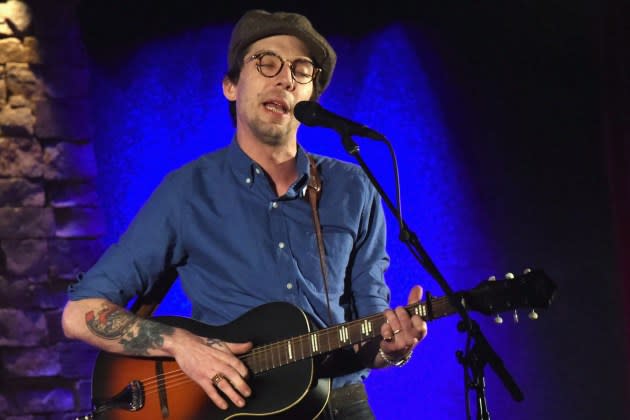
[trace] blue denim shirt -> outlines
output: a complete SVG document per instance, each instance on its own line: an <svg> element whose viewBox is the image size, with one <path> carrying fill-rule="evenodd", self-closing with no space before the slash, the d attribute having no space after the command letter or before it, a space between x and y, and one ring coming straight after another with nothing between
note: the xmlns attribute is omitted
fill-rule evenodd
<svg viewBox="0 0 630 420"><path fill-rule="evenodd" d="M339 323L380 312L389 306L390 293L383 277L390 261L386 249L386 226L380 197L359 166L336 159L314 155L322 182L319 212L327 257L329 298L333 320L329 320L326 297L310 205L304 196L309 170L308 158L303 148L298 146L297 161L298 179L283 197L277 197L262 169L241 150L235 140L228 146L208 154L168 174L143 206L119 241L111 246L79 282L70 286L68 291L70 300L99 296L123 306L136 296L149 290L165 270L175 268L192 307L192 317L212 325L224 325L254 307L273 301L287 301L299 307L320 327ZM367 370L334 380L334 387L358 381L367 375Z"/></svg>

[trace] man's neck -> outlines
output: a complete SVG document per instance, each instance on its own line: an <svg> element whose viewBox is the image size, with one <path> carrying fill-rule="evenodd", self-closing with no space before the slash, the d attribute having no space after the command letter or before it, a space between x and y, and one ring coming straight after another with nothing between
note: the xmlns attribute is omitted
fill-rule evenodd
<svg viewBox="0 0 630 420"><path fill-rule="evenodd" d="M253 160L258 163L268 176L270 181L278 196L284 195L287 191L290 185L294 183L297 177L296 157L297 151L297 143L294 141L276 145L267 144L255 139L241 138L237 135L237 141L242 150Z"/></svg>

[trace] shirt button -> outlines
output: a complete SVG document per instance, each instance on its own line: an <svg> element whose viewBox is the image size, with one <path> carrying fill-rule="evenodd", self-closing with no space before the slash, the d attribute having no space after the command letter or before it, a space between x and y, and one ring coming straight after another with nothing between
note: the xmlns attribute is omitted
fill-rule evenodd
<svg viewBox="0 0 630 420"><path fill-rule="evenodd" d="M288 288L286 289L290 289L289 290L293 288L293 287L292 283L288 282L290 283L287 283L286 287Z"/></svg>
<svg viewBox="0 0 630 420"><path fill-rule="evenodd" d="M272 207L274 208L278 208L279 204L276 202L272 202Z"/></svg>
<svg viewBox="0 0 630 420"><path fill-rule="evenodd" d="M278 245L279 248L282 249L285 247L285 243L283 242L279 242Z"/></svg>
<svg viewBox="0 0 630 420"><path fill-rule="evenodd" d="M259 168L257 166L255 169L256 174L260 174L261 172Z"/></svg>
<svg viewBox="0 0 630 420"><path fill-rule="evenodd" d="M248 178L245 179L245 181L248 185L249 184L253 181L250 180L252 179L248 177Z"/></svg>

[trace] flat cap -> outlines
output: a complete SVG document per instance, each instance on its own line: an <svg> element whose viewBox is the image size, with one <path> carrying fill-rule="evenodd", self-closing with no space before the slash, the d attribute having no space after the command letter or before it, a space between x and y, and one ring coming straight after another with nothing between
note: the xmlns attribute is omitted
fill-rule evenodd
<svg viewBox="0 0 630 420"><path fill-rule="evenodd" d="M270 12L259 9L255 9L246 12L238 21L232 31L228 52L228 68L233 68L238 61L243 59L245 51L249 45L260 39L275 35L291 35L300 39L307 47L313 60L322 70L316 80L320 92L323 92L330 82L336 63L336 54L333 48L323 36L313 28L312 24L305 16L296 13L282 12Z"/></svg>

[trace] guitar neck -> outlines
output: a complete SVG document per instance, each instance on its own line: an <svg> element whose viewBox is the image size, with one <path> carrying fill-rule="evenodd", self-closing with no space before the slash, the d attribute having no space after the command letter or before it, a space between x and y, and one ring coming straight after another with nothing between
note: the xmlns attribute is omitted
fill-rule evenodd
<svg viewBox="0 0 630 420"><path fill-rule="evenodd" d="M380 337L380 328L386 321L384 314L380 313L370 316L287 339L254 348L251 352L243 356L243 360L255 374L313 357L325 354L341 348ZM410 315L418 315L426 321L429 321L449 315L455 312L447 297L440 297L417 303L408 305L404 307Z"/></svg>

